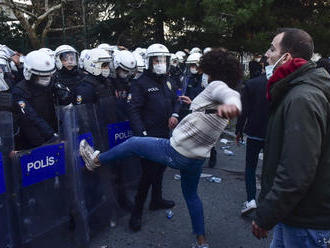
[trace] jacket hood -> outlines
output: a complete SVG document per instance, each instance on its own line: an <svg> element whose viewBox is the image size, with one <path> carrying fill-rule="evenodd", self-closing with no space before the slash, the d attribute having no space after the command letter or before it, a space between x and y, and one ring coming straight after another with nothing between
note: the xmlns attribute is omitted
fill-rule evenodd
<svg viewBox="0 0 330 248"><path fill-rule="evenodd" d="M325 94L326 98L330 101L330 76L324 68L316 68L316 64L311 61L307 61L309 62L302 66L294 72L290 74L286 77L277 83L271 88L272 99L272 104L280 99L284 96L287 91L296 86L302 84L308 84L313 86L321 90Z"/></svg>
<svg viewBox="0 0 330 248"><path fill-rule="evenodd" d="M319 89L324 93L328 100L329 102L330 100L330 77L327 71L323 68L316 68L316 64L313 62L308 62L308 63L306 69L308 69L306 73L305 73L301 76L299 76L290 83L292 85L300 84L302 81L302 79L305 84L307 84L311 85Z"/></svg>

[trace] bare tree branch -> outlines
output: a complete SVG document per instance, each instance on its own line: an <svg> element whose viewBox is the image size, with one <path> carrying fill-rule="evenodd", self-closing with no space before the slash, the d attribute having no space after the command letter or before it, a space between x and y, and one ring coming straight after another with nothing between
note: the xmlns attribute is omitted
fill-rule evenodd
<svg viewBox="0 0 330 248"><path fill-rule="evenodd" d="M77 25L77 26L66 27L65 26L64 31L70 30L83 28L85 26L81 25ZM59 32L63 31L63 28L53 28L48 30L50 31L48 32Z"/></svg>
<svg viewBox="0 0 330 248"><path fill-rule="evenodd" d="M43 21L51 14L62 7L63 3L63 0L61 3L53 6L47 10L42 15L38 16L36 21L32 26L33 29L37 28L42 21Z"/></svg>
<svg viewBox="0 0 330 248"><path fill-rule="evenodd" d="M128 7L137 9L141 8L142 4L143 4L144 0L141 0L139 4L135 5L135 4L130 3L127 5Z"/></svg>
<svg viewBox="0 0 330 248"><path fill-rule="evenodd" d="M4 2L0 3L0 7L2 5L7 6L11 8L13 10L15 9L20 11L28 15L29 16L36 18L38 17L31 12L24 8L19 6L12 1L8 1L4 0Z"/></svg>
<svg viewBox="0 0 330 248"><path fill-rule="evenodd" d="M50 15L48 18L47 24L46 25L42 33L41 38L42 45L44 45L44 42L48 33L50 30L50 28L53 22L53 15Z"/></svg>

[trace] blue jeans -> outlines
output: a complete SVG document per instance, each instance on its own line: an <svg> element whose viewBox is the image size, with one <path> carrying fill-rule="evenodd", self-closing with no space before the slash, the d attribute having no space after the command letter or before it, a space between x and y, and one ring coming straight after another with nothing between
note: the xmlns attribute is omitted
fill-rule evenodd
<svg viewBox="0 0 330 248"><path fill-rule="evenodd" d="M330 230L321 230L302 228L298 228L294 227L281 223L277 224L274 229L272 244L271 242L270 248L330 248Z"/></svg>
<svg viewBox="0 0 330 248"><path fill-rule="evenodd" d="M112 161L129 157L136 156L143 158L162 164L166 165L172 168L180 170L181 178L181 187L191 218L193 230L196 235L205 235L203 209L202 203L197 193L197 190L200 176L205 159L196 159L188 158L180 154L174 149L171 147L169 139L149 137L131 137L130 139L99 155L99 160L102 164L106 164Z"/></svg>

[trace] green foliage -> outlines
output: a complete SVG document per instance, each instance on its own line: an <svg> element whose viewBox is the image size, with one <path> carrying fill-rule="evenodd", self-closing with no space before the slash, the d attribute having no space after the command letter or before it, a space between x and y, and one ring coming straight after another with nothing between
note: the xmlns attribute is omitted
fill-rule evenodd
<svg viewBox="0 0 330 248"><path fill-rule="evenodd" d="M31 47L22 27L19 23L12 22L12 21L8 19L2 10L0 10L0 44L5 44L20 52L25 52L30 51Z"/></svg>
<svg viewBox="0 0 330 248"><path fill-rule="evenodd" d="M64 32L60 31L63 26L62 15L56 15L53 28L57 28L58 32L49 32L47 46L53 49L60 44L66 43L74 45L78 49L84 49L84 39L87 39L88 47L93 47L98 44L105 42L111 44L123 45L132 49L138 46L145 47L155 42L165 43L172 51L197 46L203 48L207 46L215 47L222 46L235 51L246 51L254 53L264 53L267 49L274 33L279 27L295 27L304 29L312 35L315 43L315 50L325 56L330 56L328 41L330 36L330 30L328 26L330 22L330 7L328 1L323 0L207 0L99 0L85 0L86 6L87 33L86 38L82 28ZM29 47L26 41L26 35L20 25L9 26L1 14L0 37L0 43L11 44L12 47ZM83 24L81 8L77 2L68 2L65 6L64 12L65 26L69 27Z"/></svg>

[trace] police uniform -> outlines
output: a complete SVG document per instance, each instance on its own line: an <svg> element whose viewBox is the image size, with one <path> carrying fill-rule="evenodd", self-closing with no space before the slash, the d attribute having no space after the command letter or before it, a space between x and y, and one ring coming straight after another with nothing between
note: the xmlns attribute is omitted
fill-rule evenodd
<svg viewBox="0 0 330 248"><path fill-rule="evenodd" d="M77 104L97 103L97 100L101 97L114 96L114 88L110 78L104 78L102 75L96 76L89 74L87 74L75 88L75 94L76 100L75 98L74 104L79 105Z"/></svg>
<svg viewBox="0 0 330 248"><path fill-rule="evenodd" d="M59 105L67 105L76 101L76 89L79 84L86 74L85 74L76 67L75 67L71 70L69 70L64 67L62 69L57 71L52 77L52 86L53 84L55 90L56 104Z"/></svg>
<svg viewBox="0 0 330 248"><path fill-rule="evenodd" d="M139 136L146 136L165 138L169 138L170 131L167 123L174 112L177 118L179 116L175 113L178 113L180 105L177 100L177 97L172 90L172 84L168 76L164 75L157 75L146 70L134 83L131 87L130 120L134 135ZM174 206L174 202L162 200L162 179L166 166L144 159L141 160L142 168L142 177L141 177L136 198L134 210L132 214L130 225L134 222L134 218L141 218L143 206L146 199L149 188L152 186L152 193L151 202L149 208L151 209L168 208Z"/></svg>
<svg viewBox="0 0 330 248"><path fill-rule="evenodd" d="M169 73L173 83L174 83L173 88L174 91L176 92L177 89L182 89L182 82L183 72L178 65L177 67L171 65Z"/></svg>
<svg viewBox="0 0 330 248"><path fill-rule="evenodd" d="M53 96L52 85L45 87L36 84L31 81L23 80L16 85L13 89L12 92L15 111L15 118L19 127L19 139L17 136L15 143L15 149L19 150L28 149L39 146L53 138L57 130L57 121L55 111Z"/></svg>
<svg viewBox="0 0 330 248"><path fill-rule="evenodd" d="M200 74L188 74L184 79L184 84L186 88L185 91L184 95L189 97L192 100L200 93L202 92L204 88L203 88L201 84L202 80L202 75ZM186 104L182 102L182 107L180 113L180 119L183 119L190 111L189 112L190 105Z"/></svg>
<svg viewBox="0 0 330 248"><path fill-rule="evenodd" d="M192 100L199 94L203 91L203 88L201 84L202 80L202 74L190 74L188 77L188 82L186 90L186 94L185 95L189 97Z"/></svg>

